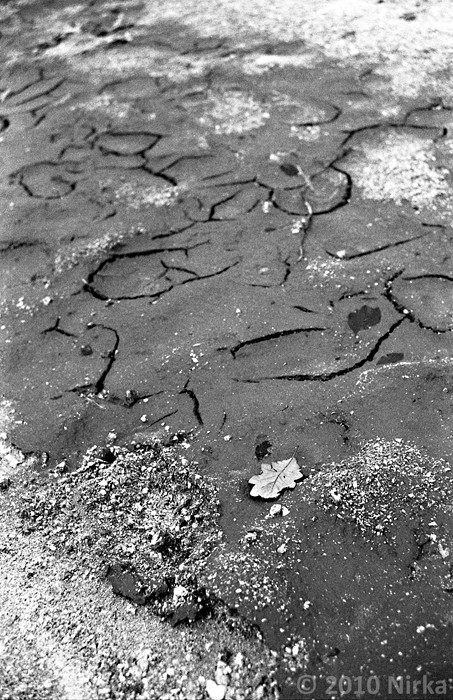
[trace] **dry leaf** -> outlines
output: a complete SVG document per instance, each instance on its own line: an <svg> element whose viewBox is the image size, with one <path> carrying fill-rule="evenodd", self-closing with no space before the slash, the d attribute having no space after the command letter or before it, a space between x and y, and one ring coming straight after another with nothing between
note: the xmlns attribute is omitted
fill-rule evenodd
<svg viewBox="0 0 453 700"><path fill-rule="evenodd" d="M283 489L288 488L294 488L296 480L303 478L303 474L300 471L299 465L293 455L289 460L279 461L261 465L262 473L251 478L248 483L254 484L250 494L253 497L260 497L264 499L273 499L278 497Z"/></svg>

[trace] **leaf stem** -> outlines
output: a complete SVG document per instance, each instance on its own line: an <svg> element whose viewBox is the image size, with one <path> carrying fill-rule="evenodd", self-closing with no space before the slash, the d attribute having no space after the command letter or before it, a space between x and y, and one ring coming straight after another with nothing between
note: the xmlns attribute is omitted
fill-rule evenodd
<svg viewBox="0 0 453 700"><path fill-rule="evenodd" d="M295 455L299 446L300 445L297 445L292 455L283 469L277 473L277 475L273 483L273 487L275 487L275 485L278 479L288 467L291 462L295 457Z"/></svg>

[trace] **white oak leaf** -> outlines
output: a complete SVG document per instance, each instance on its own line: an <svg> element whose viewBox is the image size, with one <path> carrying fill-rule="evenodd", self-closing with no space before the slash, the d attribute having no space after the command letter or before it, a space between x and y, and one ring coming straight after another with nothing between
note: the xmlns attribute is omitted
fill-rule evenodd
<svg viewBox="0 0 453 700"><path fill-rule="evenodd" d="M293 455L289 460L277 461L270 464L263 463L261 466L262 473L249 479L249 483L254 485L250 493L251 497L260 497L264 499L274 499L278 497L283 489L295 487L296 481L304 477L296 460Z"/></svg>

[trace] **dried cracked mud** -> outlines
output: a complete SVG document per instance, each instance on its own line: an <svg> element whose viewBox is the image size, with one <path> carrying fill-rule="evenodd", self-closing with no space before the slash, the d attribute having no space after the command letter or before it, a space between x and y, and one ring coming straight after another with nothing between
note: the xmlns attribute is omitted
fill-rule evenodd
<svg viewBox="0 0 453 700"><path fill-rule="evenodd" d="M453 437L452 393L453 254L453 8L447 0L371 0L267 3L218 0L68 1L9 0L0 7L0 247L1 251L0 556L0 698L13 699L223 700L358 697L453 698ZM251 498L249 481L264 461L287 459L294 451L304 478L273 502Z"/></svg>

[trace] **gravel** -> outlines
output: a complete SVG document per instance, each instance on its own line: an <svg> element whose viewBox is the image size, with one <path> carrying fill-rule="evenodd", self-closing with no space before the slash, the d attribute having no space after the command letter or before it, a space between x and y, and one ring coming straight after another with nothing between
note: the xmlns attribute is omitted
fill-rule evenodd
<svg viewBox="0 0 453 700"><path fill-rule="evenodd" d="M369 442L350 460L324 467L307 484L307 500L315 501L325 510L334 512L337 516L357 526L362 533L380 535L393 534L399 523L432 511L449 503L453 486L453 477L450 466L443 460L435 460L425 455L416 447L400 440L388 441L379 438Z"/></svg>
<svg viewBox="0 0 453 700"><path fill-rule="evenodd" d="M84 456L81 466L75 472L61 475L57 471L52 481L41 482L34 477L23 485L20 510L24 535L37 530L43 534L51 550L66 553L95 573L105 573L115 589L136 602L152 602L155 611L166 615L196 591L196 571L222 535L218 530L219 503L214 486L198 474L183 456L177 456L174 449L157 442L153 445L131 449L113 445L107 448L94 447ZM178 587L186 592L175 597L174 592Z"/></svg>
<svg viewBox="0 0 453 700"><path fill-rule="evenodd" d="M423 208L448 210L451 218L453 214L453 196L444 169L437 167L431 141L408 134L391 131L360 145L360 149L352 160L352 167L348 168L354 179L355 184L361 188L363 196L369 199L393 201L399 205L407 201L417 210Z"/></svg>
<svg viewBox="0 0 453 700"><path fill-rule="evenodd" d="M265 646L259 632L248 627L239 617L233 617L219 601L195 621L199 609L192 593L197 590L196 579L204 554L218 542L216 488L201 477L181 454L180 436L175 436L171 448L155 441L152 446L94 448L86 454L78 471L62 474L64 463L59 465L53 477L43 477L41 458L16 459L16 468L7 489L0 490L0 506L3 515L0 525L0 699L5 700L171 700L204 700L215 683L224 687L226 700L275 700L278 696L274 679L276 656ZM142 577L147 604L136 604L128 591L118 590L117 596L105 570L118 559L133 577ZM156 580L167 581L167 591L161 598L151 595Z"/></svg>

